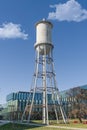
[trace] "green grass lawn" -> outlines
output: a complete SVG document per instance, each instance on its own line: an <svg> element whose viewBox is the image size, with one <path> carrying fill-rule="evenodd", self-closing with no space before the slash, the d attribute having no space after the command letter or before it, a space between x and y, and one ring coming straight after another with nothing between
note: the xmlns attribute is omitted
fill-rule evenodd
<svg viewBox="0 0 87 130"><path fill-rule="evenodd" d="M50 123L50 125L61 126L71 127L80 128L87 128L87 124L79 123L75 123L71 122L68 124L60 124L54 123Z"/></svg>
<svg viewBox="0 0 87 130"><path fill-rule="evenodd" d="M69 120L69 123L68 124L64 124L61 120L58 125L54 119L52 122L52 119L49 123L51 124L49 125L60 126L72 127L81 128L87 128L87 124L80 123L78 119L72 119L74 120ZM41 123L41 121L35 120L35 121L32 122L36 123ZM79 123L74 123L74 121L77 121ZM87 120L83 120L83 122L87 121Z"/></svg>
<svg viewBox="0 0 87 130"><path fill-rule="evenodd" d="M19 124L9 123L10 124L5 124L7 125L0 126L0 130L66 130L68 129L58 128L54 128L43 126L39 127L41 126L35 126L23 125ZM57 126L63 126L68 127L81 128L87 128L87 124L79 123L79 122L77 119L78 123L75 123L73 122L77 120L70 120L70 123L68 124L58 124L54 121L50 121L50 125ZM42 122L40 121L36 121L37 124Z"/></svg>
<svg viewBox="0 0 87 130"><path fill-rule="evenodd" d="M66 130L68 129L63 129L53 128L41 127L33 126L29 126L17 124L13 124L9 123L11 124L5 124L7 125L0 126L0 130Z"/></svg>

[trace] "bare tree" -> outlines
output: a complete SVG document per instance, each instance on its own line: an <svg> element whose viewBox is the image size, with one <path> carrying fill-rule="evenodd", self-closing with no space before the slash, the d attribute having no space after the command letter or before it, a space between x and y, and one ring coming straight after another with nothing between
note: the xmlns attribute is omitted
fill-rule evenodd
<svg viewBox="0 0 87 130"><path fill-rule="evenodd" d="M72 108L70 112L69 113L70 116L73 116L78 118L81 123L82 123L82 118L86 116L87 114L87 89L82 89L81 87L78 87L70 89L67 93L66 93L68 98L72 98L72 103L71 101Z"/></svg>

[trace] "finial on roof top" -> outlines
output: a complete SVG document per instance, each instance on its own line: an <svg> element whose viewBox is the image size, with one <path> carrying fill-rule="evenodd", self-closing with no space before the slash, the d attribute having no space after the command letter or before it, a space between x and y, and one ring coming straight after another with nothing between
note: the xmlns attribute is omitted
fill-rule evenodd
<svg viewBox="0 0 87 130"><path fill-rule="evenodd" d="M46 21L46 19L44 18L41 20Z"/></svg>

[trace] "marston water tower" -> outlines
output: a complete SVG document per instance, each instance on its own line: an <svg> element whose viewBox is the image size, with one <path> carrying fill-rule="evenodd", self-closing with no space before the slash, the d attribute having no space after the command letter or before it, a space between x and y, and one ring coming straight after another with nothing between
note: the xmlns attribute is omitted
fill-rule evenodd
<svg viewBox="0 0 87 130"><path fill-rule="evenodd" d="M33 106L35 107L34 103L35 93L37 92L42 93L43 98L42 99L42 104L41 104L36 107L41 107L42 111L42 123L48 125L49 123L49 109L52 107L54 110L55 116L58 123L59 115L57 114L61 114L62 120L63 118L64 123L66 123L66 119L64 111L61 105L60 99L59 92L56 81L56 76L54 71L53 54L53 49L54 47L52 43L52 30L53 26L52 23L44 19L36 23L36 42L34 46L36 51L35 69L35 73L34 74L32 87L30 91L31 94L33 94L31 103L29 105L29 99L28 101L25 110L23 114L22 119L23 121L23 118L27 109L28 106L29 108L29 112L28 121L29 123L32 115ZM52 96L52 102L49 106L48 103L48 94L51 94Z"/></svg>

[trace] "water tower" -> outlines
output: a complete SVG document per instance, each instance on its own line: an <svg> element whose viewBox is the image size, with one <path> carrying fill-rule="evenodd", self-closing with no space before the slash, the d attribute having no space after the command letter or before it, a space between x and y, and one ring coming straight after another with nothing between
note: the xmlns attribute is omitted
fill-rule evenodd
<svg viewBox="0 0 87 130"><path fill-rule="evenodd" d="M31 103L30 100L30 96L26 106L25 110L23 114L22 119L23 121L23 118L27 109L28 106L29 108L29 112L28 121L29 123L32 115L33 107L34 106L35 108L34 101L35 97L35 93L42 93L42 102L39 106L39 103L37 107L41 107L42 111L42 123L48 125L49 123L49 109L53 108L52 109L52 110L54 109L55 116L58 123L59 115L57 114L61 114L62 120L63 118L64 123L66 123L66 117L60 101L59 91L57 85L56 80L55 76L56 77L54 70L53 55L53 49L54 47L52 43L52 30L53 26L52 23L44 19L36 23L36 42L34 46L36 51L35 69L35 73L34 73L32 86L31 87L30 92L32 95L33 93ZM49 105L48 102L48 94L50 94L52 98L52 101ZM30 101L30 105L29 103Z"/></svg>

